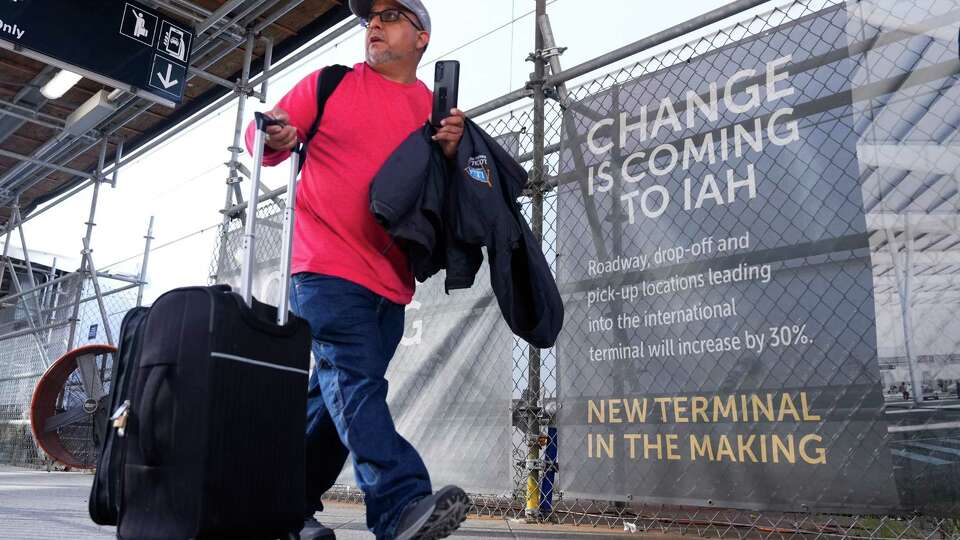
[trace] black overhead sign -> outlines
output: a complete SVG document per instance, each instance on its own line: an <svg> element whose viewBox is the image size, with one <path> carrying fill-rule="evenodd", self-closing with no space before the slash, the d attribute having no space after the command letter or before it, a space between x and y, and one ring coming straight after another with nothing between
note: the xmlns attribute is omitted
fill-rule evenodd
<svg viewBox="0 0 960 540"><path fill-rule="evenodd" d="M22 51L28 55L76 72L110 86L132 91L143 97L171 106L182 101L194 34L192 28L137 3L123 0L0 0L0 44Z"/></svg>

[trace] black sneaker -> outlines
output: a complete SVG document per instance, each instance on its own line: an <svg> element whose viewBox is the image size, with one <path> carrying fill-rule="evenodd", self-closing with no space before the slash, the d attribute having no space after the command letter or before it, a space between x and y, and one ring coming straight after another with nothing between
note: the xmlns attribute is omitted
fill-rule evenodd
<svg viewBox="0 0 960 540"><path fill-rule="evenodd" d="M335 540L336 538L334 531L320 523L319 521L312 517L305 520L303 528L299 534L299 540Z"/></svg>
<svg viewBox="0 0 960 540"><path fill-rule="evenodd" d="M463 490L455 486L446 486L432 495L411 503L403 510L394 540L433 540L447 537L455 531L465 519L470 502Z"/></svg>

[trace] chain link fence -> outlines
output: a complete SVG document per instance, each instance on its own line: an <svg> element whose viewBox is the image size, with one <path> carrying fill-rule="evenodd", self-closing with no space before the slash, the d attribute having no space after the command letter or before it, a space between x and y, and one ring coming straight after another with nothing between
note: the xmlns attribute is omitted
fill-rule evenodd
<svg viewBox="0 0 960 540"><path fill-rule="evenodd" d="M540 504L541 519L635 531L674 531L709 536L888 538L954 538L960 536L957 514L957 415L949 408L930 405L955 395L957 356L956 321L944 312L956 310L957 184L955 162L942 148L956 135L956 37L950 27L958 6L952 2L874 3L794 2L571 89L568 117L584 119L573 135L583 137L598 111L636 110L638 98L655 105L663 97L681 98L687 89L703 91L693 81L718 80L724 66L756 67L751 39L817 16L812 28L762 46L792 56L791 72L813 70L811 77L793 83L813 104L796 105L796 116L805 116L811 134L831 165L856 168L854 189L836 198L820 190L802 194L816 203L790 209L791 194L803 174L776 166L789 157L770 153L767 174L784 182L780 210L760 222L781 235L806 235L836 215L845 219L836 235L866 233L870 250L851 250L850 256L867 260L867 280L827 269L843 264L836 254L792 264L797 275L809 264L823 281L818 285L796 277L779 289L766 287L763 298L749 298L751 307L769 314L789 294L788 306L831 296L849 299L854 286L863 301L834 306L835 321L821 320L821 327L830 330L831 348L844 341L844 321L857 322L841 350L823 350L823 361L802 373L808 385L818 378L848 386L859 379L869 393L879 370L886 390L883 416L868 421L883 444L876 448L864 442L865 427L846 423L835 437L849 430L867 459L881 462L875 472L895 479L901 506L877 516L820 513L796 502L796 512L724 510L722 502L706 498L694 506L657 503L650 495L670 485L690 482L690 472L665 467L645 475L607 499L588 497L590 480L602 488L625 480L621 461L605 474L561 450L558 464L542 463L543 470L558 469L552 484L569 487L572 493L554 491L552 504ZM560 236L566 247L559 257L574 267L590 258L605 260L619 253L645 251L623 243L702 236L711 230L731 230L737 221L756 223L757 216L729 216L724 220L656 222L639 236L612 232L627 219L622 205L597 202L606 212L566 202L557 213L556 191L544 199L544 253L554 262ZM783 358L757 373L701 363L687 368L654 361L605 374L618 385L608 395L626 395L623 385L649 395L663 395L663 387L694 383L683 390L697 393L716 386L758 388L758 378L784 387L799 386L779 366ZM516 360L514 393L523 410L536 410L542 434L554 437L552 405L576 406L577 381L560 384L554 351L544 351L540 401L527 404L526 351ZM561 142L565 137L564 106L552 100L546 110L547 172L561 193L565 182L586 180L589 164L560 163ZM528 432L521 422L514 438L514 499L475 498L479 514L522 517L528 477ZM491 134L519 133L524 159L532 158L533 112L519 108L485 124ZM558 345L571 365L586 364L589 333L576 330ZM743 478L729 470L730 476L693 475L693 483L760 485L762 494L776 478ZM567 328L600 319L583 313L583 297L567 304ZM910 387L909 370L920 371L922 400L893 392L895 387ZM774 486L788 502L809 479L800 478ZM841 205L859 206L862 195L867 228L859 227ZM692 305L701 295L678 293L670 306ZM848 90L853 100L839 111L828 100ZM686 73L681 67L711 52L710 63ZM879 337L876 356L853 352ZM830 409L850 415L849 403L837 397ZM621 302L609 314L642 315L645 309L625 310ZM680 275L695 273L695 265L679 265L669 269ZM852 373L843 356L853 353L861 359ZM597 368L589 364L581 374L587 387ZM911 345L916 349L938 349L938 354L908 353ZM615 190L624 188L623 177L613 172ZM693 131L668 137L683 142ZM715 335L722 327L705 327L703 333ZM847 90L830 84L850 79ZM730 126L742 121L745 116L725 119ZM828 40L848 38L839 48ZM614 156L614 170L627 156ZM857 483L876 479L851 475ZM860 312L860 320L851 319L850 309ZM894 465L884 458L888 444ZM789 260L775 272L790 271ZM911 512L924 507L931 517ZM653 151L654 143L636 146ZM832 9L833 20L821 15ZM876 330L869 324L876 312ZM562 371L577 376L577 368Z"/></svg>
<svg viewBox="0 0 960 540"><path fill-rule="evenodd" d="M102 277L98 280L107 321L103 320L93 282L82 273L65 274L41 284L30 292L7 300L0 308L0 368L0 463L33 467L49 467L53 465L34 440L30 424L31 403L40 378L52 364L70 349L86 345L107 343L107 327L116 341L123 316L137 303L138 285L130 280ZM95 451L93 417L89 416L58 429L61 442L80 459L90 460ZM62 412L81 405L87 397L78 371L69 375L58 397L55 411ZM109 390L110 365L106 363L100 373L101 383Z"/></svg>

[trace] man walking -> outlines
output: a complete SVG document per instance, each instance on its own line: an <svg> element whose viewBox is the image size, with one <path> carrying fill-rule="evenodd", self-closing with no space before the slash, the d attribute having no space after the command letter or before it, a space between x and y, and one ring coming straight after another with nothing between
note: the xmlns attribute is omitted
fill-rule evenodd
<svg viewBox="0 0 960 540"><path fill-rule="evenodd" d="M431 114L432 96L428 88L416 78L416 70L431 36L430 15L419 0L350 0L349 7L365 26L366 61L355 65L328 98L318 130L309 145L297 193L293 247L291 305L295 313L310 322L316 364L309 383L306 443L307 459L306 484L308 504L301 540L333 539L335 534L312 517L322 507L321 497L334 483L348 455L352 455L357 484L365 495L368 528L380 539L446 538L465 518L469 501L461 489L450 485L433 494L427 469L413 446L397 433L386 402L388 384L384 375L404 330L404 306L412 300L415 283L406 256L368 212L369 183L386 159L412 131L421 127ZM285 124L268 128L263 164L275 165L286 159L297 141L302 139L316 116L317 73L299 82L267 115ZM463 130L464 114L455 109L434 137L449 159L454 158ZM247 131L247 147L251 148L255 127Z"/></svg>

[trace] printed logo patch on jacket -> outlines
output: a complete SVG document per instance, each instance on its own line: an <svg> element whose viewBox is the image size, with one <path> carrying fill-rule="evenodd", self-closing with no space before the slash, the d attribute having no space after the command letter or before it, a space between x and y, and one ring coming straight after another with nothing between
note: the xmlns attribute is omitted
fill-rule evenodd
<svg viewBox="0 0 960 540"><path fill-rule="evenodd" d="M467 166L464 170L468 177L478 182L487 184L488 187L492 188L492 176L488 161L488 157L482 154L481 155L470 157L467 161Z"/></svg>

